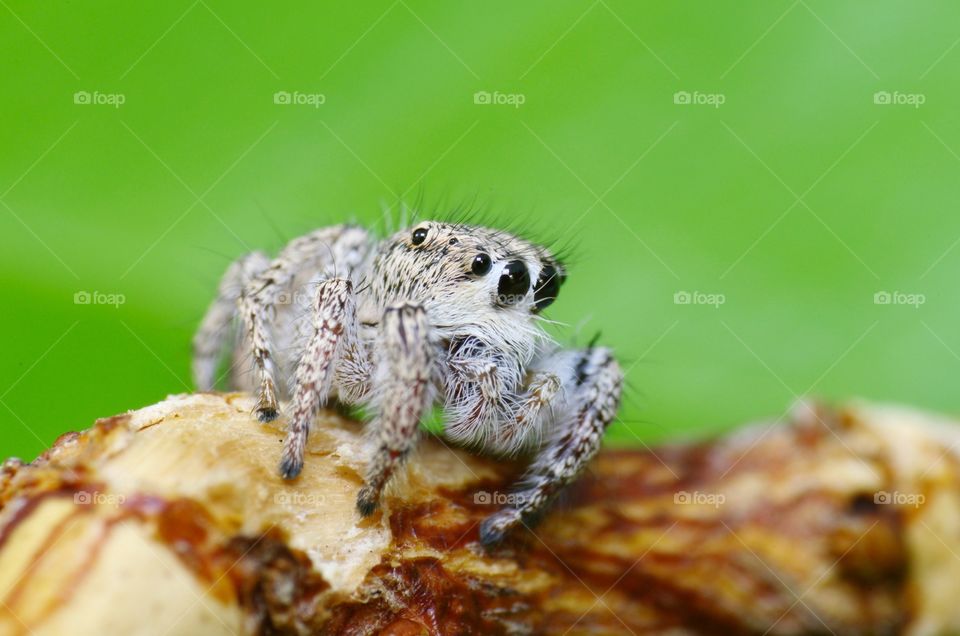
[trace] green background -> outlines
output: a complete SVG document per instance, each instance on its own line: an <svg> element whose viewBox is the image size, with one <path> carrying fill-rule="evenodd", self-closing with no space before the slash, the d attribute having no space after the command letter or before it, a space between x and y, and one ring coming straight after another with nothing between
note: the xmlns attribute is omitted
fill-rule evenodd
<svg viewBox="0 0 960 636"><path fill-rule="evenodd" d="M960 5L954 2L751 1L747 2L464 2L264 3L205 0L157 3L101 2L45 3L1 0L0 10L0 255L3 297L0 399L2 454L32 458L62 432L188 389L189 340L228 260L254 248L278 249L285 238L351 218L383 228L384 211L422 196L429 213L471 202L493 216L531 226L535 238L575 245L571 276L550 316L566 324L559 337L581 343L599 330L629 368L630 395L608 439L617 444L712 434L753 418L778 417L802 393L839 401L857 396L958 413L960 181ZM273 103L276 91L325 95L321 107ZM875 304L873 295L882 291L922 295L922 306ZM524 96L522 106L474 104L478 90ZM73 303L81 291L124 295L119 307ZM123 106L73 103L77 91L123 95ZM676 292L722 294L723 305L676 304ZM722 96L723 105L673 103L677 91ZM921 105L874 103L877 91L921 96Z"/></svg>

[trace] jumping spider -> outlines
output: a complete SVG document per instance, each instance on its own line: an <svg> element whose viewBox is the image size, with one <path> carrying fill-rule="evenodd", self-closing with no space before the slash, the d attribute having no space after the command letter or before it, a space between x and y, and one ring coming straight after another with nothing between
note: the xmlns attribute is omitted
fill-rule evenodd
<svg viewBox="0 0 960 636"><path fill-rule="evenodd" d="M498 455L530 454L533 458L509 505L483 520L480 541L491 546L517 525L534 520L555 494L575 478L600 447L602 435L618 409L623 379L619 365L607 348L560 349L541 329L539 313L554 301L566 276L564 266L547 249L499 230L460 224L423 222L380 241L360 227L345 225L320 229L290 242L273 261L257 251L231 264L194 339L194 377L200 390L210 390L236 314L242 317L245 341L234 353L236 360L252 357L257 403L254 414L264 423L278 416L278 376L294 378L287 391L292 402L279 471L284 478L293 479L301 472L309 428L318 409L333 398L346 405L367 405L375 415L371 424L375 449L356 501L360 515L368 516L377 508L385 485L416 444L421 417L437 403L444 409L444 437L455 443Z"/></svg>

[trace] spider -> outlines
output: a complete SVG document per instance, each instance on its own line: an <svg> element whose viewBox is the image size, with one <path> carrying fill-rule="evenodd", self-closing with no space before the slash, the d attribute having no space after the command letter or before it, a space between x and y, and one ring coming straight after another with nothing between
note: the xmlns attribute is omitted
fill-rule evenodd
<svg viewBox="0 0 960 636"><path fill-rule="evenodd" d="M323 228L289 242L272 261L259 251L242 257L229 267L193 341L195 382L200 390L212 390L234 318L239 314L243 327L242 344L233 351L235 359L252 359L251 387L258 397L254 413L262 423L279 416L279 394L289 398L288 427L278 471L284 479L295 479L302 470L308 433L317 411L334 399L343 404L367 406L374 417L368 426L374 449L356 500L360 515L369 516L379 505L384 488L416 445L421 419L434 405L442 406L445 439L496 456L528 455L530 463L503 507L485 519L480 528L480 542L491 547L516 527L536 521L556 494L576 477L600 447L602 435L619 407L624 374L609 349L592 345L579 349L562 349L543 332L541 312L555 300L566 277L565 267L548 249L502 231L472 225L425 221L381 240L360 226L344 225Z"/></svg>

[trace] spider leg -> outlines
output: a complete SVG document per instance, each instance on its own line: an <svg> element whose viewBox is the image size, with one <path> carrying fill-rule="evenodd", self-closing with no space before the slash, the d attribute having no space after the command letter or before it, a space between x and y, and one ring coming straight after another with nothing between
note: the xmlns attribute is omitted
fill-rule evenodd
<svg viewBox="0 0 960 636"><path fill-rule="evenodd" d="M562 386L560 378L555 373L548 371L538 371L532 376L513 416L508 425L501 427L496 443L506 454L514 454L533 441L530 437L535 433L541 431L541 425L550 408L561 393Z"/></svg>
<svg viewBox="0 0 960 636"><path fill-rule="evenodd" d="M276 418L279 412L274 355L275 347L270 327L276 315L276 306L281 296L291 285L296 277L306 272L319 270L326 277L342 276L349 279L354 271L364 264L371 245L367 231L351 226L336 226L322 229L291 241L265 270L251 280L244 289L239 300L240 311L248 331L255 369L258 376L258 401L254 411L260 421L267 422Z"/></svg>
<svg viewBox="0 0 960 636"><path fill-rule="evenodd" d="M475 446L498 455L512 456L536 442L555 400L560 396L562 385L559 374L563 374L564 368L552 368L571 357L572 352L566 352L554 361L555 356L547 356L538 369L524 373L519 365L511 364L508 358L478 341L469 340L458 347L454 355L447 359L448 372L445 377L447 423L444 432L445 437L459 445ZM506 387L521 387L519 392Z"/></svg>
<svg viewBox="0 0 960 636"><path fill-rule="evenodd" d="M563 378L564 390L569 393L563 408L571 412L560 415L546 442L538 452L513 494L513 503L487 518L480 524L480 541L487 546L495 544L510 530L535 518L544 510L554 496L577 476L598 450L606 427L614 417L619 406L623 379L622 371L609 350L604 348L589 348L580 353L578 361Z"/></svg>
<svg viewBox="0 0 960 636"><path fill-rule="evenodd" d="M280 470L281 476L286 479L294 479L302 470L309 429L319 407L326 403L330 393L335 368L345 340L355 336L357 331L356 302L351 281L337 278L322 281L318 284L312 322L312 332L297 366L291 418L283 449Z"/></svg>
<svg viewBox="0 0 960 636"><path fill-rule="evenodd" d="M359 324L354 320L355 329L348 329L343 339L343 345L338 357L335 373L335 383L338 400L345 404L359 404L368 401L372 386L371 382L374 369L371 363L368 349L360 335Z"/></svg>
<svg viewBox="0 0 960 636"><path fill-rule="evenodd" d="M429 336L427 319L423 307L407 304L387 309L382 318L379 346L383 357L376 371L374 384L378 393L375 397L378 413L371 425L376 447L367 469L364 486L358 492L357 507L362 516L369 516L378 507L383 488L416 443L420 418L433 402L433 387L431 377L434 358Z"/></svg>
<svg viewBox="0 0 960 636"><path fill-rule="evenodd" d="M464 356L462 347L459 353L447 361L449 372L446 376L446 403L445 407L447 422L444 432L445 437L455 444L487 448L496 441L497 424L508 410L504 402L502 370L507 364L479 345L472 345L471 350Z"/></svg>
<svg viewBox="0 0 960 636"><path fill-rule="evenodd" d="M267 268L270 262L269 258L261 252L252 252L231 263L224 274L219 284L216 298L208 309L192 341L193 356L192 361L192 373L195 385L199 391L209 391L215 388L217 370L224 351L231 336L233 323L237 313L237 302L245 285L255 276Z"/></svg>

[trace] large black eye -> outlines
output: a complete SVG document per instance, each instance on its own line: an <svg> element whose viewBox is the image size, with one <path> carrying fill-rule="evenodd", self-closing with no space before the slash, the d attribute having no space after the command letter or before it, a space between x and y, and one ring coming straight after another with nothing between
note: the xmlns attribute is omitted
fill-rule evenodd
<svg viewBox="0 0 960 636"><path fill-rule="evenodd" d="M428 230L424 228L418 228L413 231L411 241L414 246L419 245L423 243L426 239L428 232Z"/></svg>
<svg viewBox="0 0 960 636"><path fill-rule="evenodd" d="M474 257L471 267L471 271L478 276L482 276L486 274L490 271L492 263L491 259L489 255L481 252Z"/></svg>
<svg viewBox="0 0 960 636"><path fill-rule="evenodd" d="M561 285L564 281L564 276L558 273L553 265L547 265L543 266L534 289L534 313L540 312L552 303L556 299Z"/></svg>
<svg viewBox="0 0 960 636"><path fill-rule="evenodd" d="M511 261L504 268L498 284L498 300L500 304L511 305L519 303L526 295L529 291L530 287L530 278L528 270L524 263L520 261Z"/></svg>

